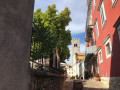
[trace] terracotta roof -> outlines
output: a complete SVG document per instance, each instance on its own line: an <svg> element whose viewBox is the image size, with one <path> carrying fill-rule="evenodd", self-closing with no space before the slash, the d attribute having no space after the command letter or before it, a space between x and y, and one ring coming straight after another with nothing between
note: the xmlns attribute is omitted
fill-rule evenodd
<svg viewBox="0 0 120 90"><path fill-rule="evenodd" d="M85 55L85 53L77 53L77 55Z"/></svg>

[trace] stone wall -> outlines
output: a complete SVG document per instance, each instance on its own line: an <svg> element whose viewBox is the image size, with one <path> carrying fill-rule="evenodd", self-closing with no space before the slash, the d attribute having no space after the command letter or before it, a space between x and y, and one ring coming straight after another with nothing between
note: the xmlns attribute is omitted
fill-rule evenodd
<svg viewBox="0 0 120 90"><path fill-rule="evenodd" d="M65 78L59 75L50 73L48 72L43 72L31 71L33 72L31 78L32 76L31 80L32 84L31 83L32 87L32 90L63 90L65 79Z"/></svg>
<svg viewBox="0 0 120 90"><path fill-rule="evenodd" d="M28 66L29 62L30 52L31 32L32 32L32 21L34 4L34 0L0 0L0 90L29 90L30 78L29 70Z"/></svg>
<svg viewBox="0 0 120 90"><path fill-rule="evenodd" d="M111 77L110 79L109 86L109 90L120 90L120 77Z"/></svg>
<svg viewBox="0 0 120 90"><path fill-rule="evenodd" d="M109 90L120 90L120 77L101 77L101 82L105 84L103 85L107 85L105 86L109 88Z"/></svg>

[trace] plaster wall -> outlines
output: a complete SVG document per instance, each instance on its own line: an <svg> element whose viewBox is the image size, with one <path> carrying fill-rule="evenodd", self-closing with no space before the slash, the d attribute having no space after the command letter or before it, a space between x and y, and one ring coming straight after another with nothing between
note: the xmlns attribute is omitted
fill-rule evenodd
<svg viewBox="0 0 120 90"><path fill-rule="evenodd" d="M95 6L95 11L93 11L93 4L92 2L91 6L93 21L93 30L95 39L95 43L98 49L99 46L101 46L102 54L103 61L101 64L99 61L99 57L97 58L99 69L99 73L101 77L116 77L120 76L120 72L119 68L120 64L120 54L119 56L120 50L120 42L118 34L118 32L113 26L116 22L120 15L120 8L119 3L120 5L120 0L116 0L117 2L114 8L112 5L112 0L108 1L110 0L103 0L103 2L106 18L106 22L104 26L105 27L102 27L100 13L100 11L98 11L99 1L101 0L95 0L96 8ZM106 57L105 44L104 46L103 41L108 34L110 34L110 40L112 49L112 53L111 57L107 58ZM99 34L98 40L96 37L96 32L94 24L95 20L96 19L97 19Z"/></svg>

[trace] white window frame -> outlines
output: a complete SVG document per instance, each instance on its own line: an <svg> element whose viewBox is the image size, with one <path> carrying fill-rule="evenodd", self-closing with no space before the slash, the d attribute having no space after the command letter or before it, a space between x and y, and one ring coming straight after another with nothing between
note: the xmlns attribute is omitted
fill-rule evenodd
<svg viewBox="0 0 120 90"><path fill-rule="evenodd" d="M103 61L102 51L101 48L98 52L99 59L99 63L102 63ZM101 56L100 55L101 52ZM101 59L99 58L101 57Z"/></svg>
<svg viewBox="0 0 120 90"><path fill-rule="evenodd" d="M106 16L105 12L104 3L102 2L100 9L100 16L101 20L102 28L104 28L106 21ZM104 21L103 22L103 20L104 20Z"/></svg>
<svg viewBox="0 0 120 90"><path fill-rule="evenodd" d="M96 18L95 23L96 35L97 41L99 37L99 30L97 20Z"/></svg>
<svg viewBox="0 0 120 90"><path fill-rule="evenodd" d="M114 8L118 0L112 0L112 7Z"/></svg>
<svg viewBox="0 0 120 90"><path fill-rule="evenodd" d="M107 35L103 42L105 46L106 58L107 60L110 56L111 57L112 52L112 48L110 39L110 35ZM107 50L106 46L109 42L110 46L110 49L111 53L109 54L107 54Z"/></svg>
<svg viewBox="0 0 120 90"><path fill-rule="evenodd" d="M95 0L93 0L93 11L95 11L96 3L95 5Z"/></svg>

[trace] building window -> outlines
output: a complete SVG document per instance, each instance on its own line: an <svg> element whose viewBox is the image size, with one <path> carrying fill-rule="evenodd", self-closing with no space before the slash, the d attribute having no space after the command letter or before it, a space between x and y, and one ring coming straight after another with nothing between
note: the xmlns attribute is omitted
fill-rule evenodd
<svg viewBox="0 0 120 90"><path fill-rule="evenodd" d="M99 63L102 63L103 62L102 53L101 48L98 53L99 57Z"/></svg>
<svg viewBox="0 0 120 90"><path fill-rule="evenodd" d="M95 0L93 0L93 11L95 11Z"/></svg>
<svg viewBox="0 0 120 90"><path fill-rule="evenodd" d="M97 20L95 20L95 24L96 34L97 40L99 36L99 32Z"/></svg>
<svg viewBox="0 0 120 90"><path fill-rule="evenodd" d="M106 52L108 56L111 52L110 47L110 43L107 43L106 46Z"/></svg>
<svg viewBox="0 0 120 90"><path fill-rule="evenodd" d="M74 44L74 47L77 47L77 44Z"/></svg>
<svg viewBox="0 0 120 90"><path fill-rule="evenodd" d="M120 24L117 29L119 38L120 41Z"/></svg>
<svg viewBox="0 0 120 90"><path fill-rule="evenodd" d="M94 32L92 32L93 44L94 46L95 44Z"/></svg>
<svg viewBox="0 0 120 90"><path fill-rule="evenodd" d="M106 58L109 58L111 55L111 49L110 44L110 40L106 43L105 47L106 51Z"/></svg>
<svg viewBox="0 0 120 90"><path fill-rule="evenodd" d="M112 7L116 7L115 6L118 0L112 0Z"/></svg>
<svg viewBox="0 0 120 90"><path fill-rule="evenodd" d="M120 41L120 15L113 27L115 27L118 32L119 39Z"/></svg>
<svg viewBox="0 0 120 90"><path fill-rule="evenodd" d="M106 18L104 6L103 1L100 8L100 14L102 26L103 28L106 22Z"/></svg>
<svg viewBox="0 0 120 90"><path fill-rule="evenodd" d="M105 46L106 58L107 58L111 57L111 53L112 51L110 39L110 35L107 35L103 42Z"/></svg>
<svg viewBox="0 0 120 90"><path fill-rule="evenodd" d="M89 47L90 46L92 46L92 37L90 37Z"/></svg>

